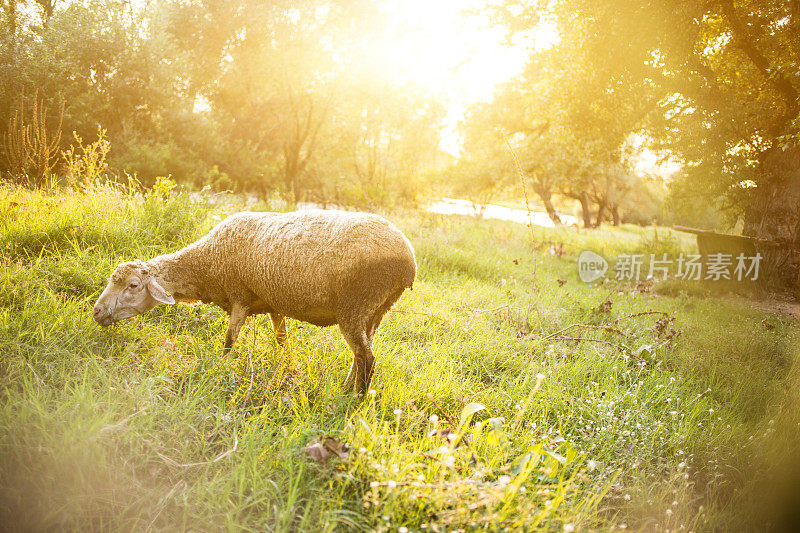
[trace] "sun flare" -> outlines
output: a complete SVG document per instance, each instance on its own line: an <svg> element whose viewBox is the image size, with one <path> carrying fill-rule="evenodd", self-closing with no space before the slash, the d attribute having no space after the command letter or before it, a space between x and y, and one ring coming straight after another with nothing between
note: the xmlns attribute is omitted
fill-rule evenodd
<svg viewBox="0 0 800 533"><path fill-rule="evenodd" d="M557 41L557 33L554 26L543 25L530 32L509 38L504 29L492 24L485 11L489 0L444 0L433 2L426 0L385 0L382 7L385 13L386 27L382 37L370 52L377 64L383 65L397 79L418 85L444 101L447 112L441 147L447 152L458 153L457 124L463 117L466 107L475 102L489 100L497 85L510 79L521 71L532 50L547 48Z"/></svg>

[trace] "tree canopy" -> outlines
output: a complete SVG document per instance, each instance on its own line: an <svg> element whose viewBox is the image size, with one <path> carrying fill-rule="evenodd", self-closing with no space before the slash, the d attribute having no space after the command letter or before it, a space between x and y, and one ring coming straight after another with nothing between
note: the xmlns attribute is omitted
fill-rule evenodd
<svg viewBox="0 0 800 533"><path fill-rule="evenodd" d="M439 142L440 106L424 91L359 63L359 51L380 28L371 2L338 2L311 0L303 2L236 2L228 0L165 1L142 4L111 0L48 3L9 1L3 3L0 99L0 126L5 132L19 107L40 97L51 112L64 105L63 130L91 140L99 128L107 132L111 147L109 166L123 176L134 176L146 185L162 174L184 183L209 184L267 195L276 192L293 201L309 199L367 205L377 202L415 202L419 189L409 182L434 162ZM7 157L0 157L0 171L9 171ZM58 118L52 113L47 118L52 126ZM73 135L64 135L64 149Z"/></svg>
<svg viewBox="0 0 800 533"><path fill-rule="evenodd" d="M132 175L145 186L166 175L182 183L282 196L291 202L309 200L373 208L379 205L416 204L436 177L449 192L484 203L498 195L519 195L519 174L557 224L562 206L579 205L585 227L608 222L719 224L715 212L727 213L729 228L738 220L748 234L798 246L800 191L800 100L800 9L798 0L721 0L714 2L671 0L594 2L586 0L506 0L486 3L481 14L515 38L551 26L557 38L542 48L531 47L522 72L498 87L492 99L471 106L461 123L462 154L454 161L440 150L443 119L450 110L442 96L397 75L396 67L374 53L390 30L382 2L324 0L283 1L173 0L133 3L120 0L4 0L0 14L0 173L31 174L17 155L21 130L40 131L39 175L52 171L56 155L78 138L108 143L108 171L120 180ZM638 162L644 149L681 167L669 178L641 170Z"/></svg>
<svg viewBox="0 0 800 533"><path fill-rule="evenodd" d="M577 0L529 2L508 1L498 6L495 16L513 32L530 31L543 23L556 25L560 39L550 50L533 56L521 78L494 101L500 115L508 118L506 129L524 134L538 172L548 172L562 193L592 194L600 182L615 182L614 174L625 177L626 145L632 134L645 138L652 149L682 162L682 171L673 182L671 194L696 205L717 204L732 216L744 219L746 231L759 237L783 239L796 245L798 236L798 153L800 65L800 4L796 1L740 1L696 2L672 0L596 2ZM600 193L599 210L611 201ZM550 154L534 148L541 144Z"/></svg>

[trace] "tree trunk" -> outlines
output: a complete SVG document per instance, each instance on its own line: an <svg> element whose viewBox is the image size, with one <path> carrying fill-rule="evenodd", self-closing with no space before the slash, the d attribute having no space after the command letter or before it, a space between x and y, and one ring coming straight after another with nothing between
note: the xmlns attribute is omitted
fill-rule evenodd
<svg viewBox="0 0 800 533"><path fill-rule="evenodd" d="M548 215L553 222L557 226L561 226L562 222L557 212L552 203L549 194L547 198L542 198L544 205Z"/></svg>
<svg viewBox="0 0 800 533"><path fill-rule="evenodd" d="M599 202L598 209L595 221L593 227L598 228L602 223L603 217L604 217L607 206L605 202Z"/></svg>
<svg viewBox="0 0 800 533"><path fill-rule="evenodd" d="M299 201L298 181L297 178L298 172L295 165L289 164L291 163L287 159L284 171L284 182L286 189L287 200L295 204Z"/></svg>
<svg viewBox="0 0 800 533"><path fill-rule="evenodd" d="M16 41L17 19L17 0L10 0L3 3L3 7L6 12L6 17L9 33L11 37L11 42L12 46Z"/></svg>
<svg viewBox="0 0 800 533"><path fill-rule="evenodd" d="M287 143L284 147L284 181L288 198L286 199L296 204L299 200L298 181L298 177L300 173L300 148L294 143Z"/></svg>
<svg viewBox="0 0 800 533"><path fill-rule="evenodd" d="M550 190L543 187L539 187L533 186L534 190L544 204L547 214L556 226L563 225L558 214L551 201L552 194Z"/></svg>
<svg viewBox="0 0 800 533"><path fill-rule="evenodd" d="M612 222L614 226L619 226L620 224L620 220L619 209L617 205L613 205L610 210L611 212L612 218Z"/></svg>
<svg viewBox="0 0 800 533"><path fill-rule="evenodd" d="M46 27L52 17L57 0L36 0L36 3L42 8L43 14L43 25Z"/></svg>
<svg viewBox="0 0 800 533"><path fill-rule="evenodd" d="M793 147L786 150L775 148L765 151L759 159L759 179L746 213L743 231L745 235L776 242L779 246L759 246L758 251L762 254L761 271L764 277L781 280L788 285L796 287L800 286L800 207L800 148Z"/></svg>
<svg viewBox="0 0 800 533"><path fill-rule="evenodd" d="M581 206L583 223L585 228L592 228L593 226L590 207L590 203L587 194L584 192L579 195L574 196L579 200Z"/></svg>

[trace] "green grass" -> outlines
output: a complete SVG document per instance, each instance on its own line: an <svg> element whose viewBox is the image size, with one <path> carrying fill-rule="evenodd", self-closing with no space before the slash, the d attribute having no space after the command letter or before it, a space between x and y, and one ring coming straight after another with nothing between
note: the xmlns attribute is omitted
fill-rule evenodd
<svg viewBox="0 0 800 533"><path fill-rule="evenodd" d="M384 320L375 344L378 363L371 394L362 402L341 390L352 356L337 330L289 321L292 372L271 381L282 358L265 317L250 318L232 354L221 358L226 315L211 306L164 307L104 330L91 321L90 308L116 263L175 250L199 237L236 204L208 207L180 195L167 200L102 187L87 193L0 192L0 522L21 529L206 530L311 531L344 529L445 531L479 529L608 530L625 524L629 530L742 528L760 514L749 504L792 447L797 425L796 324L710 296L691 285L669 284L664 296L625 284L583 284L576 278L575 254L588 247L609 257L621 253L657 253L689 249L692 244L664 229L616 228L576 232L572 229L535 229L536 240L565 244L562 258L532 249L529 230L515 224L409 213L390 216L407 234L417 250L418 280ZM350 444L349 456L320 466L307 455L305 446L324 435ZM552 335L572 324L599 326L613 322L610 327L578 328ZM582 336L610 343L557 339ZM451 441L437 436L448 429L457 435Z"/></svg>

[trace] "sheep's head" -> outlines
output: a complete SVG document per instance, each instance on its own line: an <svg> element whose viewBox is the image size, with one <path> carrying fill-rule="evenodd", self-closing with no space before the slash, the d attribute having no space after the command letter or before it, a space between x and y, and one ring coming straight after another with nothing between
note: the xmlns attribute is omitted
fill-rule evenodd
<svg viewBox="0 0 800 533"><path fill-rule="evenodd" d="M111 275L108 284L98 299L93 310L93 319L104 327L114 322L135 316L151 309L161 303L175 304L174 298L166 293L164 289L151 274L150 269L146 264L140 261L133 261L120 264Z"/></svg>

